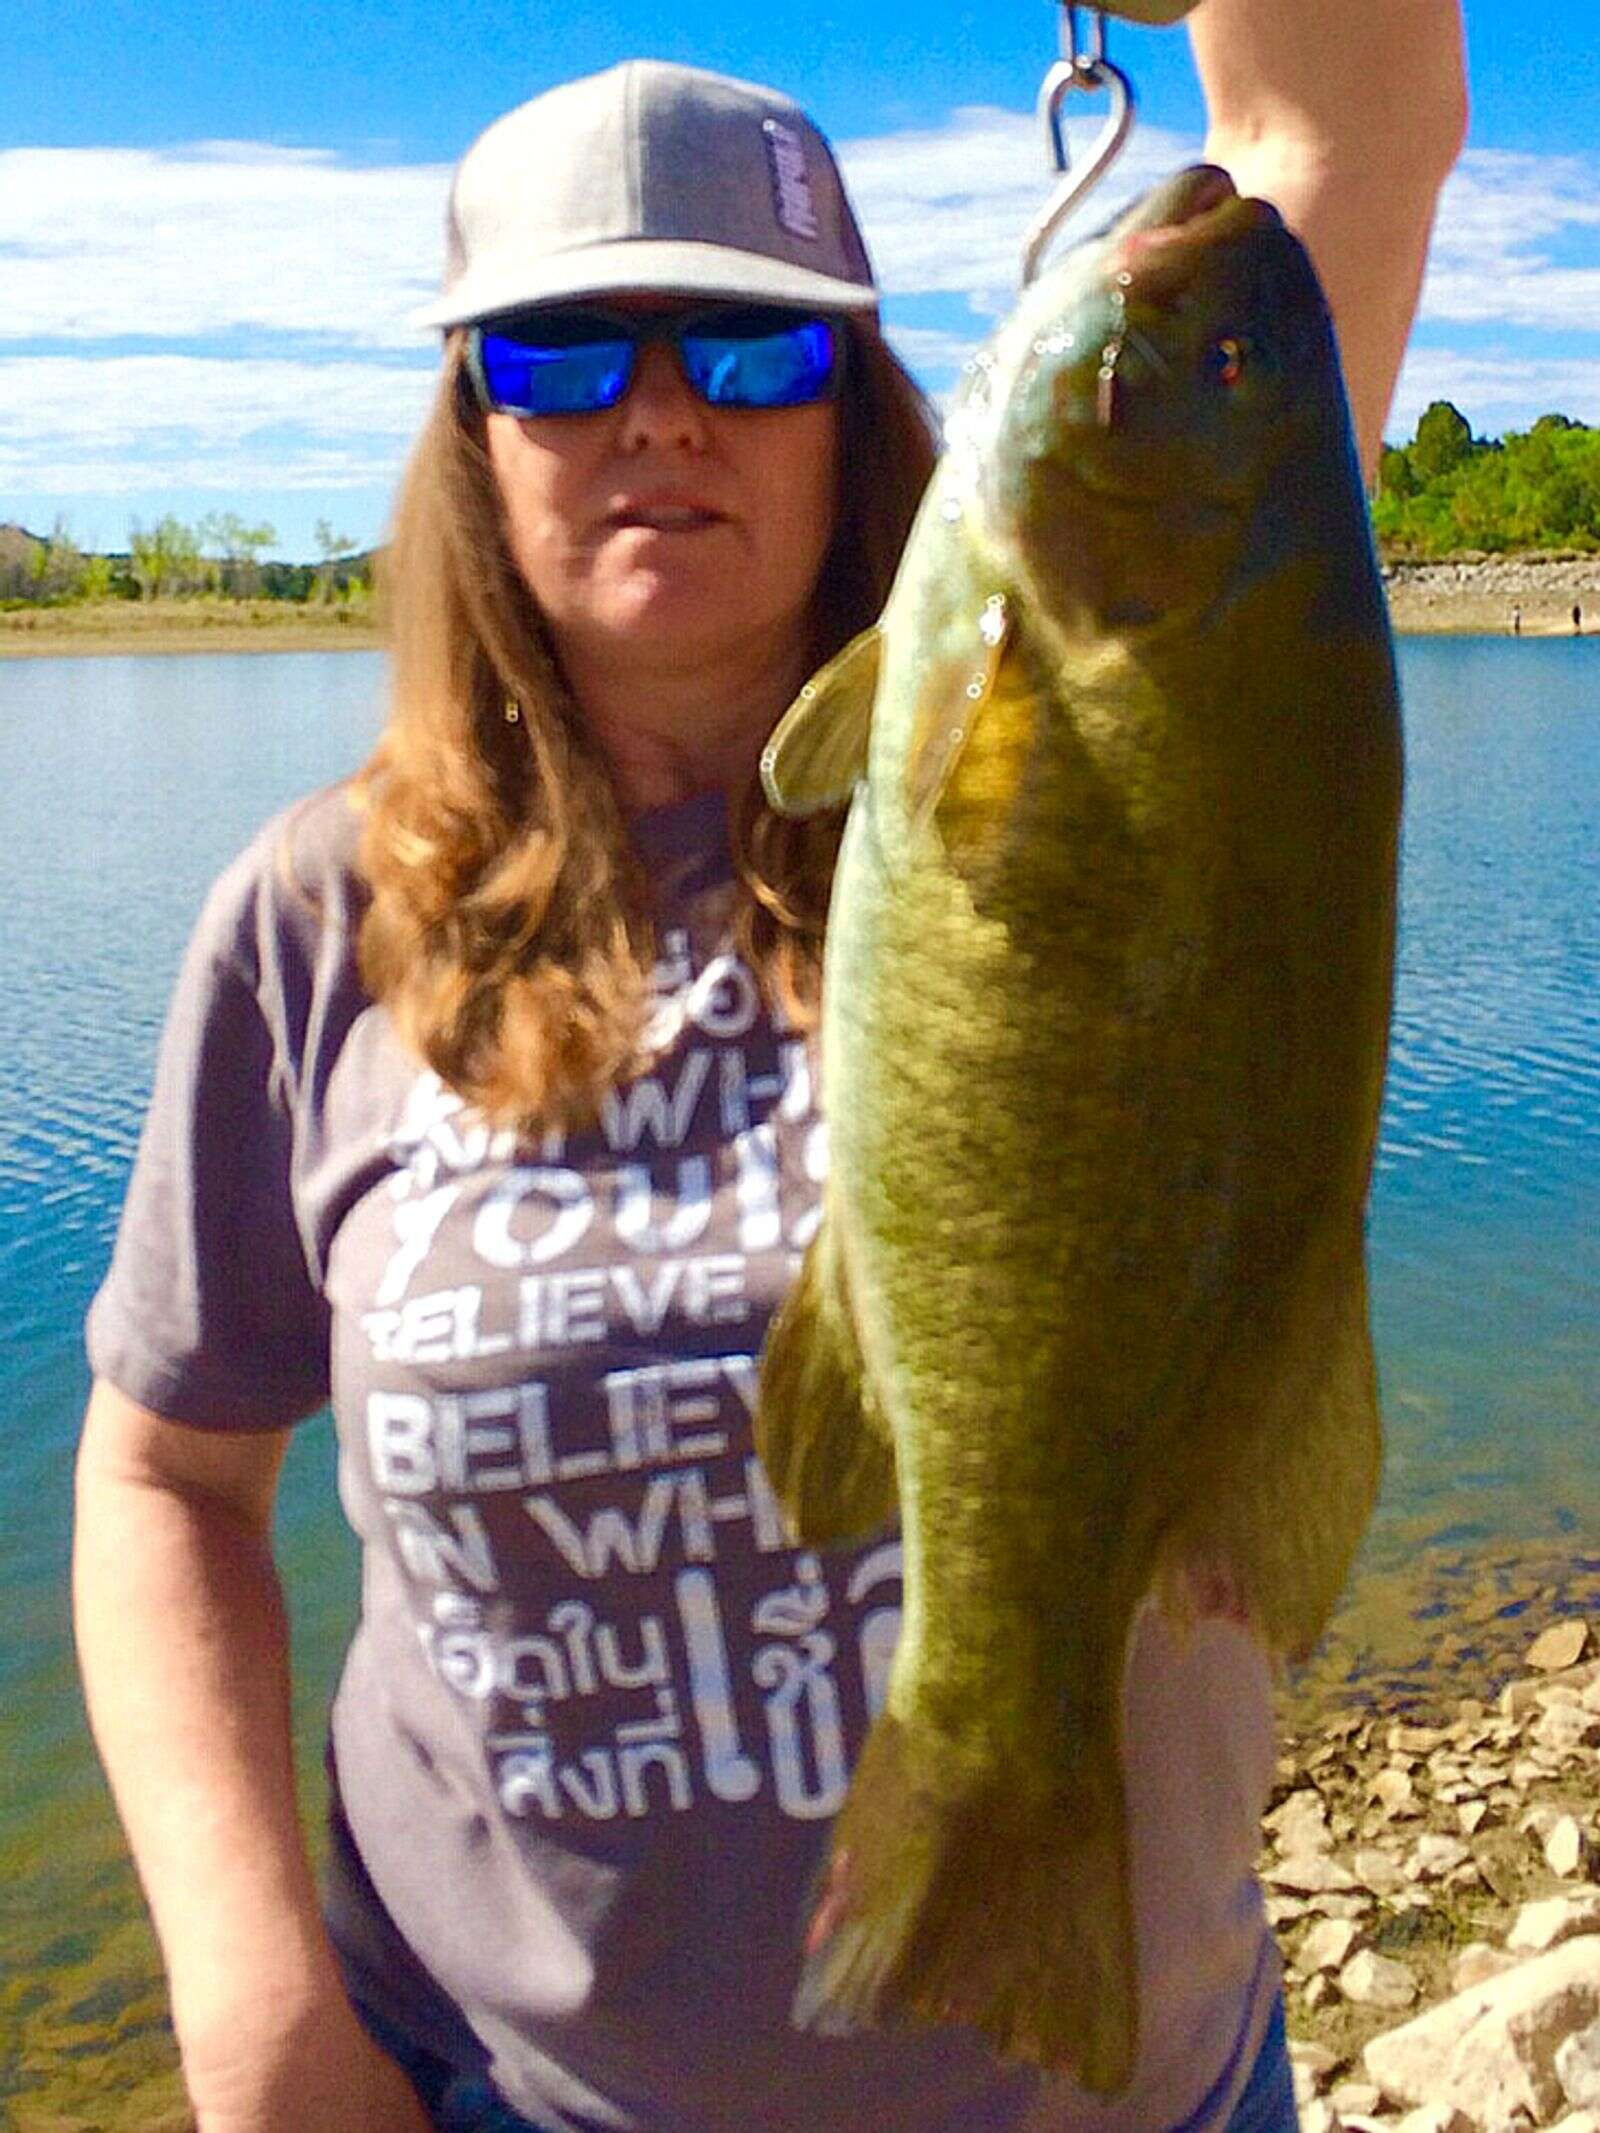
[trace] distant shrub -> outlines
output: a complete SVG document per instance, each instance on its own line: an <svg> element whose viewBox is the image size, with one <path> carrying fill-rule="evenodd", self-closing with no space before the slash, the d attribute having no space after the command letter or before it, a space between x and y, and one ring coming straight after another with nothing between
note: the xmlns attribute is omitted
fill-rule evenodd
<svg viewBox="0 0 1600 2133"><path fill-rule="evenodd" d="M1434 558L1471 548L1490 553L1560 547L1584 554L1600 549L1600 432L1555 412L1541 416L1527 432L1508 432L1501 440L1476 439L1461 411L1443 400L1426 409L1411 444L1384 448L1372 516L1380 541L1388 552Z"/></svg>

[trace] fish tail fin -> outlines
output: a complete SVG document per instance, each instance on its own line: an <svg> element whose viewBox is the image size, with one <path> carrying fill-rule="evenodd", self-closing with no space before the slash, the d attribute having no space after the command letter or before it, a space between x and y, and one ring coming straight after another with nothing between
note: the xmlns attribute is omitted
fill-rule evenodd
<svg viewBox="0 0 1600 2133"><path fill-rule="evenodd" d="M1245 1352L1212 1388L1211 1410L1229 1423L1201 1434L1212 1455L1204 1467L1190 1474L1180 1494L1186 1510L1166 1538L1155 1586L1165 1614L1180 1630L1196 1617L1222 1615L1247 1624L1274 1656L1300 1661L1311 1653L1333 1609L1377 1495L1382 1454L1376 1371L1369 1329L1364 1268L1359 1246L1303 1285L1284 1311L1274 1337Z"/></svg>
<svg viewBox="0 0 1600 2133"><path fill-rule="evenodd" d="M1066 1772L1027 1782L1015 1767L957 1777L948 1750L920 1738L887 1712L869 1734L836 1830L828 1869L811 1918L792 2018L798 2026L838 2035L900 2021L973 2025L1005 2056L1064 2071L1095 2092L1114 2093L1130 2080L1138 2043L1137 1983L1120 1760L1115 1752L1079 1753Z"/></svg>
<svg viewBox="0 0 1600 2133"><path fill-rule="evenodd" d="M867 1385L831 1221L825 1217L807 1252L797 1280L773 1322L763 1350L754 1427L757 1452L796 1539L821 1545L859 1538L889 1525L899 1509L893 1443Z"/></svg>

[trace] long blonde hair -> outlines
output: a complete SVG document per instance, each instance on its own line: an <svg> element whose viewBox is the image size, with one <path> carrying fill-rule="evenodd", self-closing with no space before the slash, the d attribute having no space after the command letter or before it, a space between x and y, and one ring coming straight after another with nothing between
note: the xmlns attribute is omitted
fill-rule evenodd
<svg viewBox="0 0 1600 2133"><path fill-rule="evenodd" d="M387 728L353 785L364 818L358 863L373 892L358 941L361 975L410 1048L493 1122L532 1129L591 1120L604 1090L637 1067L654 952L647 888L608 769L560 675L542 617L511 558L460 333L448 342L439 387L402 484L381 583L390 626L392 674ZM935 457L935 424L925 398L876 333L852 327L842 408L840 518L817 584L814 656L819 665L878 616ZM821 939L842 817L830 814L799 823L773 815L756 780L731 814L738 878L734 938L771 999L802 1022L814 1015L820 981Z"/></svg>

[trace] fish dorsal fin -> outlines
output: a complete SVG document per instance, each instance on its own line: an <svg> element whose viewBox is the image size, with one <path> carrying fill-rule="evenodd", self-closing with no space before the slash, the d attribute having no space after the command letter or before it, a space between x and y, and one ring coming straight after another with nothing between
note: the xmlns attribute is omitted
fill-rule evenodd
<svg viewBox="0 0 1600 2133"><path fill-rule="evenodd" d="M945 684L934 691L919 711L907 762L907 800L913 825L920 830L932 819L975 724L993 694L1014 632L1011 604L1004 594L995 593L986 600L978 618L976 642L970 662L953 665Z"/></svg>
<svg viewBox="0 0 1600 2133"><path fill-rule="evenodd" d="M806 683L773 732L761 756L761 775L770 804L780 813L799 817L846 804L866 772L871 718L882 659L882 631L875 626L860 634Z"/></svg>

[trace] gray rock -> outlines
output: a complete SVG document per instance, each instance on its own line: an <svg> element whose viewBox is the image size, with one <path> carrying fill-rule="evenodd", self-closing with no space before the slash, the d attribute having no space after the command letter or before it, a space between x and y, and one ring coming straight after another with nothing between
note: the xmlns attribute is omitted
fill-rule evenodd
<svg viewBox="0 0 1600 2133"><path fill-rule="evenodd" d="M1303 1938L1294 1957L1293 1967L1301 1975L1309 1976L1321 1972L1338 1972L1355 1951L1360 1938L1359 1928L1352 1921L1324 1920L1312 1927Z"/></svg>
<svg viewBox="0 0 1600 2133"><path fill-rule="evenodd" d="M1600 1712L1589 1711L1576 1704L1550 1703L1543 1710L1531 1730L1530 1738L1546 1750L1563 1755L1600 1740Z"/></svg>
<svg viewBox="0 0 1600 2133"><path fill-rule="evenodd" d="M1472 1859L1471 1850L1458 1838L1430 1832L1421 1835L1406 1863L1407 1876L1414 1880L1437 1880Z"/></svg>
<svg viewBox="0 0 1600 2133"><path fill-rule="evenodd" d="M1380 2109L1382 2102L1381 2092L1374 2083L1358 2081L1347 2081L1336 2086L1330 2093L1329 2099L1336 2111L1348 2123L1353 2115L1371 2115Z"/></svg>
<svg viewBox="0 0 1600 2133"><path fill-rule="evenodd" d="M1393 2123L1393 2133L1478 2133L1478 2129L1466 2115L1453 2105L1435 2102L1425 2105Z"/></svg>
<svg viewBox="0 0 1600 2133"><path fill-rule="evenodd" d="M1261 1879L1272 1887L1292 1893L1309 1895L1324 1891L1348 1891L1355 1887L1354 1875L1321 1852L1305 1852L1291 1858L1283 1859L1263 1871Z"/></svg>
<svg viewBox="0 0 1600 2133"><path fill-rule="evenodd" d="M1556 2051L1554 2061L1555 2071L1568 2103L1576 2109L1600 2110L1600 2021L1565 2038Z"/></svg>
<svg viewBox="0 0 1600 2133"><path fill-rule="evenodd" d="M1343 1966L1338 1979L1340 1991L1354 2004L1384 2009L1399 2010L1410 2006L1417 1997L1418 1987L1413 1972L1405 1965L1370 1951L1361 1951Z"/></svg>
<svg viewBox="0 0 1600 2133"><path fill-rule="evenodd" d="M1314 2072L1304 2064L1292 2062L1292 2077L1296 2104L1302 2112L1316 2097L1322 2084Z"/></svg>
<svg viewBox="0 0 1600 2133"><path fill-rule="evenodd" d="M1587 1861L1589 1849L1587 1836L1573 1817L1564 1815L1551 1829L1544 1842L1545 1857L1550 1868L1559 1878L1568 1879L1582 1871Z"/></svg>
<svg viewBox="0 0 1600 2133"><path fill-rule="evenodd" d="M1293 2067L1308 2069L1317 2087L1321 2088L1340 2062L1338 2056L1328 2047L1315 2041L1290 2038L1287 2044L1287 2053Z"/></svg>
<svg viewBox="0 0 1600 2133"><path fill-rule="evenodd" d="M1537 1709L1539 1692L1545 1685L1540 1679L1524 1678L1507 1684L1501 1693L1499 1708L1502 1716L1508 1720L1519 1721L1530 1715Z"/></svg>
<svg viewBox="0 0 1600 2133"><path fill-rule="evenodd" d="M1319 1892L1305 1900L1305 1912L1335 1919L1362 1919L1374 1909L1376 1899L1367 1891L1359 1888L1350 1893L1331 1891Z"/></svg>
<svg viewBox="0 0 1600 2133"><path fill-rule="evenodd" d="M1519 1956L1492 1947L1488 1942L1473 1942L1461 1950L1456 1957L1452 1971L1452 1990L1461 1992L1516 1967Z"/></svg>
<svg viewBox="0 0 1600 2133"><path fill-rule="evenodd" d="M1398 1750L1409 1754L1428 1755L1448 1744L1451 1738L1451 1729L1427 1727L1397 1723L1389 1729L1388 1744L1391 1751Z"/></svg>
<svg viewBox="0 0 1600 2133"><path fill-rule="evenodd" d="M1264 1817L1264 1826L1274 1833L1280 1853L1286 1856L1331 1849L1332 1837L1327 1825L1325 1805L1319 1793L1310 1787L1293 1792L1276 1808Z"/></svg>
<svg viewBox="0 0 1600 2133"><path fill-rule="evenodd" d="M1406 2116L1393 2121L1393 2133L1479 2133L1466 2112L1459 2112L1453 2103L1424 2103L1419 2112L1406 2112Z"/></svg>
<svg viewBox="0 0 1600 2133"><path fill-rule="evenodd" d="M1510 2121L1519 2113L1543 2125L1563 2106L1564 2095L1554 2068L1555 2053L1567 2037L1600 2018L1600 1935L1578 1937L1495 1978L1457 1994L1404 2025L1368 2041L1363 2065L1387 2095L1403 2105L1449 2102L1485 2127Z"/></svg>
<svg viewBox="0 0 1600 2133"><path fill-rule="evenodd" d="M1329 2104L1319 2099L1301 2107L1300 2117L1301 2133L1343 2133L1342 2124Z"/></svg>
<svg viewBox="0 0 1600 2133"><path fill-rule="evenodd" d="M1525 1656L1525 1664L1536 1671L1560 1671L1572 1666L1582 1658L1588 1639L1588 1626L1582 1618L1572 1617L1551 1626L1538 1637Z"/></svg>
<svg viewBox="0 0 1600 2133"><path fill-rule="evenodd" d="M1586 1934L1600 1934L1600 1892L1557 1896L1524 1904L1520 1910L1504 1944L1513 1955L1541 1954L1570 1939Z"/></svg>
<svg viewBox="0 0 1600 2133"><path fill-rule="evenodd" d="M1406 1878L1400 1864L1391 1853L1376 1846L1368 1846L1356 1849L1353 1860L1354 1873L1362 1885L1380 1895L1396 1893L1406 1885Z"/></svg>
<svg viewBox="0 0 1600 2133"><path fill-rule="evenodd" d="M1415 1800L1414 1786L1410 1775L1402 1770L1391 1767L1378 1771L1368 1787L1369 1796L1393 1819L1420 1812Z"/></svg>
<svg viewBox="0 0 1600 2133"><path fill-rule="evenodd" d="M1551 1832L1562 1818L1562 1811L1549 1802L1541 1802L1528 1806L1518 1818L1516 1826L1519 1833L1532 1835L1541 1848Z"/></svg>

